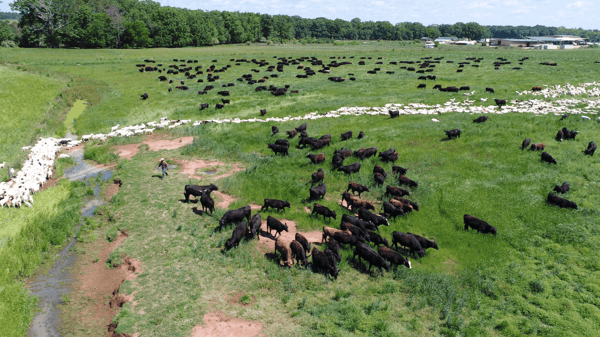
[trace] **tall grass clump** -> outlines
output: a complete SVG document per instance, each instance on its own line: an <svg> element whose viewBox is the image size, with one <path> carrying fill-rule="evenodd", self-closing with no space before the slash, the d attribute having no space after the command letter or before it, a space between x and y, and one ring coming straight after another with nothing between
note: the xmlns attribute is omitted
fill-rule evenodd
<svg viewBox="0 0 600 337"><path fill-rule="evenodd" d="M110 150L110 146L106 145L95 146L94 144L89 144L85 146L84 155L84 160L92 160L105 165L119 161L119 156Z"/></svg>

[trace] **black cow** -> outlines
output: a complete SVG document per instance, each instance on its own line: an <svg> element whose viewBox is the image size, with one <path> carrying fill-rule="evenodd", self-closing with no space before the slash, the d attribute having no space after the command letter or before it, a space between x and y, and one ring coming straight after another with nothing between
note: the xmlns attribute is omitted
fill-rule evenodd
<svg viewBox="0 0 600 337"><path fill-rule="evenodd" d="M416 234L410 233L406 233L413 235L419 242L422 248L425 250L429 248L433 248L437 250L439 250L439 248L436 241L432 241L428 239L423 237Z"/></svg>
<svg viewBox="0 0 600 337"><path fill-rule="evenodd" d="M374 173L374 179L377 184L382 185L385 181L385 176L379 173Z"/></svg>
<svg viewBox="0 0 600 337"><path fill-rule="evenodd" d="M393 240L392 247L398 248L398 243L403 249L408 248L411 254L416 257L416 256L423 257L424 255L424 250L421 246L418 240L412 235L396 231L392 232L392 242Z"/></svg>
<svg viewBox="0 0 600 337"><path fill-rule="evenodd" d="M307 129L307 125L308 124L304 123L303 124L295 128L296 131L301 132L306 130Z"/></svg>
<svg viewBox="0 0 600 337"><path fill-rule="evenodd" d="M464 230L469 230L469 227L473 229L477 230L478 233L491 233L495 235L497 235L497 228L492 226L488 223L473 216L466 214L464 216L464 224L465 222Z"/></svg>
<svg viewBox="0 0 600 337"><path fill-rule="evenodd" d="M284 139L280 139L276 140L275 144L278 145L284 146L289 148L290 143L289 142L288 140Z"/></svg>
<svg viewBox="0 0 600 337"><path fill-rule="evenodd" d="M289 147L281 145L273 144L268 144L268 148L272 149L274 152L276 156L277 154L278 153L282 153L282 156L289 155L288 151Z"/></svg>
<svg viewBox="0 0 600 337"><path fill-rule="evenodd" d="M336 216L336 212L331 210L325 206L320 205L316 203L314 203L313 208L311 215L316 214L317 219L319 215L323 215L324 220L327 218L332 218L337 219Z"/></svg>
<svg viewBox="0 0 600 337"><path fill-rule="evenodd" d="M341 230L346 230L351 232L353 236L361 237L367 241L370 241L370 235L364 230L359 227L347 222L342 221L340 227Z"/></svg>
<svg viewBox="0 0 600 337"><path fill-rule="evenodd" d="M299 242L303 247L306 252L309 252L310 250L311 245L309 241L301 234L300 233L296 233L295 236L295 240Z"/></svg>
<svg viewBox="0 0 600 337"><path fill-rule="evenodd" d="M261 207L261 211L266 210L268 210L269 207L277 210L277 211L281 210L285 211L285 207L290 208L290 204L289 202L275 199L270 199L266 198L265 197L263 206Z"/></svg>
<svg viewBox="0 0 600 337"><path fill-rule="evenodd" d="M395 111L389 110L388 113L390 115L390 119L391 118L399 117L400 112L399 111Z"/></svg>
<svg viewBox="0 0 600 337"><path fill-rule="evenodd" d="M339 244L336 240L331 237L330 236L327 242L327 249L331 251L336 261L339 262L341 261L340 249L340 245Z"/></svg>
<svg viewBox="0 0 600 337"><path fill-rule="evenodd" d="M531 141L531 139L529 138L527 138L523 141L522 146L522 150L523 150L528 147Z"/></svg>
<svg viewBox="0 0 600 337"><path fill-rule="evenodd" d="M341 135L341 140L344 141L349 139L352 138L352 131L347 131L349 132L343 133Z"/></svg>
<svg viewBox="0 0 600 337"><path fill-rule="evenodd" d="M459 129L454 129L452 130L448 130L444 131L450 140L451 139L454 137L456 137L460 138L461 130Z"/></svg>
<svg viewBox="0 0 600 337"><path fill-rule="evenodd" d="M354 192L358 192L358 196L360 197L361 193L366 192L370 192L369 188L368 187L354 182L350 182L346 191L347 192L352 189L352 193L354 196Z"/></svg>
<svg viewBox="0 0 600 337"><path fill-rule="evenodd" d="M184 194L186 202L189 202L189 196L192 195L196 197L202 196L203 192L206 191L210 194L213 191L219 190L217 186L213 184L209 184L211 185L202 186L196 185L185 185L184 190Z"/></svg>
<svg viewBox="0 0 600 337"><path fill-rule="evenodd" d="M281 222L277 219L271 216L268 216L267 221L267 230L271 235L271 231L274 230L276 231L276 237L278 233L280 235L283 230L284 231L288 232L288 225Z"/></svg>
<svg viewBox="0 0 600 337"><path fill-rule="evenodd" d="M395 207L394 205L389 202L384 202L383 205L384 214L388 215L392 218L394 219L399 215L404 217L405 213L402 209L402 208Z"/></svg>
<svg viewBox="0 0 600 337"><path fill-rule="evenodd" d="M410 187L418 187L418 183L403 175L400 175L399 178L399 184L402 185L407 185Z"/></svg>
<svg viewBox="0 0 600 337"><path fill-rule="evenodd" d="M570 186L568 182L564 182L561 186L557 185L556 184L553 190L554 191L558 193L564 194L570 190Z"/></svg>
<svg viewBox="0 0 600 337"><path fill-rule="evenodd" d="M317 185L318 186L311 187L309 191L310 195L310 200L315 200L320 199L324 197L326 193L326 188L325 184L322 182Z"/></svg>
<svg viewBox="0 0 600 337"><path fill-rule="evenodd" d="M313 173L311 176L311 187L316 183L318 182L322 182L324 179L324 173L322 169L323 168L319 168L317 172Z"/></svg>
<svg viewBox="0 0 600 337"><path fill-rule="evenodd" d="M397 196L393 199L395 199L403 203L408 204L414 209L412 210L419 211L419 205L416 203L410 200Z"/></svg>
<svg viewBox="0 0 600 337"><path fill-rule="evenodd" d="M543 152L541 156L541 160L547 162L551 164L557 164L557 162L551 155L546 152Z"/></svg>
<svg viewBox="0 0 600 337"><path fill-rule="evenodd" d="M258 232L259 232L261 225L261 215L257 212L252 218L249 224L249 227L245 237L248 239L252 239L256 236L258 241L260 236Z"/></svg>
<svg viewBox="0 0 600 337"><path fill-rule="evenodd" d="M561 117L560 121L561 121L569 117L569 115L567 114L563 114L565 115L561 115Z"/></svg>
<svg viewBox="0 0 600 337"><path fill-rule="evenodd" d="M486 87L485 91L488 92L495 93L494 89L489 87Z"/></svg>
<svg viewBox="0 0 600 337"><path fill-rule="evenodd" d="M218 109L221 109L225 106L222 104L218 103L214 106Z"/></svg>
<svg viewBox="0 0 600 337"><path fill-rule="evenodd" d="M332 266L326 254L315 247L313 247L312 252L312 263L313 271L320 272L328 273L329 274L336 279L339 272L335 266Z"/></svg>
<svg viewBox="0 0 600 337"><path fill-rule="evenodd" d="M594 141L591 141L588 145L586 150L583 151L585 155L588 155L593 156L594 153L597 147L597 146Z"/></svg>
<svg viewBox="0 0 600 337"><path fill-rule="evenodd" d="M388 196L390 195L402 197L403 196L408 196L410 195L409 191L405 190L401 188L390 186L392 185L387 185L385 195Z"/></svg>
<svg viewBox="0 0 600 337"><path fill-rule="evenodd" d="M272 135L274 135L278 133L279 131L278 127L274 126L272 126Z"/></svg>
<svg viewBox="0 0 600 337"><path fill-rule="evenodd" d="M347 232L343 232L339 231L341 232L335 232L333 235L333 239L337 241L338 243L348 245L355 246L359 243L363 243L365 242L364 238L357 236L355 236Z"/></svg>
<svg viewBox="0 0 600 337"><path fill-rule="evenodd" d="M206 212L206 210L210 211L211 216L214 211L214 200L210 197L210 192L204 191L203 192L200 199L202 207L202 211Z"/></svg>
<svg viewBox="0 0 600 337"><path fill-rule="evenodd" d="M405 175L408 169L395 165L393 165L392 168L392 172L395 173L399 173L401 175Z"/></svg>
<svg viewBox="0 0 600 337"><path fill-rule="evenodd" d="M389 222L388 221L385 217L375 214L372 213L366 209L361 207L358 211L358 217L363 220L372 222L375 226L386 225L384 226L389 226Z"/></svg>
<svg viewBox="0 0 600 337"><path fill-rule="evenodd" d="M241 240L245 235L247 230L247 224L244 220L238 224L234 230L230 239L229 239L225 242L225 246L226 250L229 250L234 247L239 245L239 244Z"/></svg>
<svg viewBox="0 0 600 337"><path fill-rule="evenodd" d="M267 111L266 109L260 109L260 115L262 116L266 115Z"/></svg>
<svg viewBox="0 0 600 337"><path fill-rule="evenodd" d="M203 110L209 108L209 104L207 103L201 103L200 108L200 110Z"/></svg>
<svg viewBox="0 0 600 337"><path fill-rule="evenodd" d="M351 224L360 228L364 231L371 230L377 230L377 226L376 226L370 221L366 221L346 214L342 214L341 222L346 222Z"/></svg>
<svg viewBox="0 0 600 337"><path fill-rule="evenodd" d="M221 99L223 104L230 104L230 100L228 99Z"/></svg>
<svg viewBox="0 0 600 337"><path fill-rule="evenodd" d="M507 101L505 100L494 99L495 102L498 107L505 106Z"/></svg>
<svg viewBox="0 0 600 337"><path fill-rule="evenodd" d="M251 207L249 205L233 210L228 210L222 217L219 221L219 226L223 226L229 223L238 223L245 218L250 222L251 211Z"/></svg>
<svg viewBox="0 0 600 337"><path fill-rule="evenodd" d="M547 202L551 204L555 205L561 208L567 208L578 209L578 207L576 203L565 199L554 194L550 193L549 193L547 198Z"/></svg>
<svg viewBox="0 0 600 337"><path fill-rule="evenodd" d="M342 155L336 154L332 157L332 165L334 170L337 169L343 165L343 162L344 158Z"/></svg>
<svg viewBox="0 0 600 337"><path fill-rule="evenodd" d="M141 95L141 97L144 101L145 100L148 98L148 94L146 93L145 93Z"/></svg>
<svg viewBox="0 0 600 337"><path fill-rule="evenodd" d="M403 265L410 269L411 269L411 262L407 259L406 259L399 254L393 250L386 247L379 246L378 249L378 254L392 265L397 265L395 266Z"/></svg>
<svg viewBox="0 0 600 337"><path fill-rule="evenodd" d="M483 116L479 117L476 119L472 121L475 123L482 123L488 120L488 116Z"/></svg>
<svg viewBox="0 0 600 337"><path fill-rule="evenodd" d="M369 262L369 266L368 270L370 270L373 265L378 268L383 275L383 269L389 271L390 264L366 243L357 243L354 253L353 259L357 254L359 257L359 262L361 258Z"/></svg>
<svg viewBox="0 0 600 337"><path fill-rule="evenodd" d="M356 138L360 139L364 138L364 132L362 131L360 131L358 137Z"/></svg>
<svg viewBox="0 0 600 337"><path fill-rule="evenodd" d="M420 88L425 89L426 88L426 84L420 84L416 87L419 89Z"/></svg>
<svg viewBox="0 0 600 337"><path fill-rule="evenodd" d="M306 266L308 265L308 261L306 257L305 251L302 245L298 241L294 240L290 243L290 247L292 254L292 258L296 259L297 262L303 264L301 265Z"/></svg>
<svg viewBox="0 0 600 337"><path fill-rule="evenodd" d="M356 162L354 163L349 165L343 166L338 168L338 171L341 171L347 174L356 173L360 172L361 164L360 162Z"/></svg>
<svg viewBox="0 0 600 337"><path fill-rule="evenodd" d="M383 238L382 236L377 233L373 231L367 230L368 235L369 233L370 241L375 245L384 245L385 247L389 247L389 243L387 239Z"/></svg>

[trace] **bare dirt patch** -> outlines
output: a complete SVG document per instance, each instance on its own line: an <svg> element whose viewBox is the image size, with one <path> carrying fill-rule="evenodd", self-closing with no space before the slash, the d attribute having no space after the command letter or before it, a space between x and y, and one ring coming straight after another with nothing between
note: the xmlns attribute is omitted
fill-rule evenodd
<svg viewBox="0 0 600 337"><path fill-rule="evenodd" d="M221 162L215 161L207 161L199 159L193 160L183 160L176 163L182 167L180 172L191 178L200 179L198 180L207 179L218 179L230 176L231 175L244 169L237 164L232 164L232 168L225 173L218 175L199 175L195 172L200 169L211 168L219 166L225 166L226 164Z"/></svg>
<svg viewBox="0 0 600 337"><path fill-rule="evenodd" d="M140 144L129 144L125 145L122 145L114 146L115 151L113 152L116 154L120 156L121 158L126 159L130 159L138 153Z"/></svg>
<svg viewBox="0 0 600 337"><path fill-rule="evenodd" d="M84 148L84 144L82 143L78 145L73 147L66 152L70 155L74 153L72 152L78 151L76 150L81 150L82 152Z"/></svg>
<svg viewBox="0 0 600 337"><path fill-rule="evenodd" d="M254 296L251 296L252 299L250 303L245 304L240 302L240 299L246 294L242 292L238 292L240 293L236 293L231 296L229 303L235 305L240 305L244 307L247 307L253 304L255 301L256 300Z"/></svg>
<svg viewBox="0 0 600 337"><path fill-rule="evenodd" d="M212 193L216 195L221 201L216 204L216 206L226 209L228 208L230 204L236 200L234 197L218 191L213 191Z"/></svg>
<svg viewBox="0 0 600 337"><path fill-rule="evenodd" d="M309 208L305 206L304 209L306 213L311 214L311 210Z"/></svg>
<svg viewBox="0 0 600 337"><path fill-rule="evenodd" d="M116 183L114 183L109 185L106 192L106 196L107 200L109 200L120 191L120 185Z"/></svg>
<svg viewBox="0 0 600 337"><path fill-rule="evenodd" d="M269 234L267 230L266 219L263 219L261 223L261 232L257 248L264 254L275 252L275 239L276 232L272 231L273 234ZM277 240L279 238L288 244L295 239L296 232L298 234L296 222L285 219L277 219L288 226L288 232L282 231L281 235L277 235ZM298 232L306 237L307 240L312 243L321 243L322 236L322 232L316 231L312 231L308 232Z"/></svg>
<svg viewBox="0 0 600 337"><path fill-rule="evenodd" d="M263 323L228 317L222 312L219 311L206 314L203 319L205 324L194 327L191 337L245 337L266 336L260 332L263 330Z"/></svg>
<svg viewBox="0 0 600 337"><path fill-rule="evenodd" d="M148 145L150 149L154 151L165 150L171 150L179 148L184 146L192 142L193 142L193 137L181 137L176 139L170 140L153 140L152 138L146 139L143 143Z"/></svg>

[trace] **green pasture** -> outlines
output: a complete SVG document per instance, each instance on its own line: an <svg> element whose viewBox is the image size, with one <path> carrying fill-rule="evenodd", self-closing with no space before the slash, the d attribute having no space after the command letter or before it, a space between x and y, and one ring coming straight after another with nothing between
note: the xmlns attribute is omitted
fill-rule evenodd
<svg viewBox="0 0 600 337"><path fill-rule="evenodd" d="M74 102L73 106L70 110L65 119L64 124L66 128L68 128L73 124L75 119L79 117L84 111L86 107L85 101L81 100L78 100ZM76 133L76 130L72 130L71 129L72 133Z"/></svg>
<svg viewBox="0 0 600 337"><path fill-rule="evenodd" d="M392 120L385 116L346 117L308 122L309 136L332 133L332 146L324 149L326 164L315 166L305 157L308 150L295 149L298 139L291 140L290 157L275 156L265 146L279 137L270 135L270 124L207 125L179 130L173 136L195 135L194 143L180 150L156 152L142 150L130 161L122 161L124 186L113 201L118 227L131 235L118 250L117 256L131 255L141 259L145 270L134 284L127 282L122 288L129 293L136 291L136 309L126 304L117 318L120 332L157 336L166 334L187 336L208 309L209 300L213 307L240 318L261 320L268 335L435 335L455 336L536 335L566 336L592 335L600 328L599 291L596 280L600 266L597 261L600 189L594 178L600 169L599 159L581 154L589 141L600 138L597 124L572 118L559 122L557 117L525 114L493 115L482 125L471 123L475 116L457 113L437 116L441 123L430 122L431 116L405 116ZM258 251L256 241L242 243L240 247L227 252L222 249L233 228L218 229L217 219L227 210L217 208L214 216L198 216L191 211L200 204L182 202L183 185L196 182L175 171L162 182L153 169L157 157L180 159L200 158L242 163L246 170L216 182L222 191L238 198L229 209L271 198L289 200L293 207L283 213L261 212L263 219L269 215L295 221L300 231L319 230L325 225L339 226L341 214L350 213L338 204L349 180L371 187L363 197L376 203L379 211L385 188L376 185L371 175L375 163L390 171L392 166L372 157L363 161L360 173L349 176L331 170L331 153L342 146L350 148L377 146L380 151L393 147L400 153L397 164L409 169L407 175L420 183L412 190L410 199L419 203L421 210L392 221L390 227L381 228L381 233L390 240L392 231L414 232L437 240L440 250L428 250L423 259L411 259L414 269L368 274L352 257L351 249L344 249L340 275L336 281L298 267L288 269L279 267L275 259ZM325 170L326 198L318 202L336 211L338 218L330 223L308 215L303 209L313 204L307 201L310 176L320 166ZM552 187L567 180L572 187L565 197L578 203L580 210L567 210L547 205L545 200ZM463 214L473 214L499 228L497 237L463 230ZM559 161L556 167L540 161L540 152L520 151L521 141L528 137L547 144L545 149ZM241 291L257 298L250 307L240 308L227 304L229 293ZM581 132L575 141L555 142L555 131L565 126ZM365 132L365 138L340 142L339 134L349 130ZM443 130L459 127L464 131L460 139L444 140ZM298 122L277 124L281 130L293 129ZM385 182L397 186L396 177L390 174ZM359 160L352 156L344 161L347 165Z"/></svg>
<svg viewBox="0 0 600 337"><path fill-rule="evenodd" d="M535 50L499 49L477 46L443 46L438 49L425 49L419 44L406 45L402 42L372 43L338 46L330 45L291 45L261 46L231 45L202 48L119 50L20 49L0 50L0 60L50 72L73 76L75 85L85 80L93 82L79 96L91 103L86 112L74 122L76 128L81 134L107 132L116 124L127 125L144 122L166 116L173 119L184 118L201 119L231 117L250 118L259 116L259 109L268 109L268 116L294 116L316 111L322 112L337 109L343 106L381 106L387 103L402 103L421 102L431 104L442 103L452 98L463 99L463 94L443 93L431 90L434 84L462 86L467 85L477 92L470 99L485 97L505 99L529 97L517 96L515 92L530 89L533 85L576 83L596 80L598 64L592 63L600 57L599 52L591 49L571 50ZM266 68L250 63L243 63L239 66L229 59L263 59L275 66L278 60L273 56L286 57L316 56L327 64L334 56L338 62L348 61L354 64L331 68L331 74L320 73L307 79L297 79L295 75L305 73L294 65L286 66L284 72L267 72ZM154 72L140 73L135 65L152 58L165 69L172 64L182 65L172 59L198 60L198 63L185 64L194 67L201 66L204 74L190 81L181 73L176 75ZM436 81L420 81L416 78L422 75L400 69L407 64L389 65L390 61L418 61L424 57L445 57L429 74L438 76ZM291 90L299 90L299 94L289 94L282 97L273 97L268 91L254 92L255 87L235 80L245 74L252 74L256 79L277 73L279 78L270 78L264 85L281 87L289 83ZM235 83L235 87L229 87L231 104L219 111L214 108L221 98L216 92L226 83ZM206 68L213 64L220 68L229 64L231 68L225 72L215 74L221 77L216 82L206 83ZM470 57L484 57L478 69L466 64L463 73L457 73L458 63ZM351 77L352 72L358 80L335 83L326 80L329 76ZM494 70L493 61L502 56L513 63ZM208 84L216 87L206 95L197 95ZM182 91L174 89L183 80L190 90ZM382 68L378 75L370 75L365 72L376 67ZM373 57L363 66L357 65L361 57ZM157 80L161 74L173 80L172 84ZM485 87L495 87L496 95L485 94ZM211 108L199 112L200 103L209 103ZM558 62L558 67L538 65L542 62ZM321 67L303 61L304 65L318 71ZM426 83L428 88L424 90L415 89L419 83ZM144 93L149 93L149 100L142 101L139 96ZM517 61L523 57L530 57L521 66ZM259 69L260 73L252 73L250 69ZM92 95L94 102L83 95ZM172 87L174 92L168 93L167 87ZM522 67L520 71L511 69L517 66ZM197 79L203 79L205 83L197 83ZM396 71L392 76L385 71ZM444 63L453 59L453 64Z"/></svg>

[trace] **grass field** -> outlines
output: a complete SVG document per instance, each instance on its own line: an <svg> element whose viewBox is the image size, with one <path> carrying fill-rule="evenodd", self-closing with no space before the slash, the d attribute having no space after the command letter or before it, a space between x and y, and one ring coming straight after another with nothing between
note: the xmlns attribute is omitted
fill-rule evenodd
<svg viewBox="0 0 600 337"><path fill-rule="evenodd" d="M594 335L600 328L600 289L597 285L598 263L600 186L596 180L600 167L596 157L583 156L582 152L590 140L600 140L597 124L572 117L559 123L558 117L525 114L493 115L482 125L471 123L475 116L454 113L437 116L441 123L431 123L431 116L403 116L392 120L385 116L344 117L307 122L310 137L332 133L332 146L324 149L327 198L319 202L338 212L337 228L343 209L339 206L340 194L351 180L371 187L364 199L382 202L385 187L376 186L371 173L376 163L391 172L391 164L381 164L377 158L364 159L360 173L349 177L330 170L333 149L377 146L380 152L394 146L401 156L396 164L409 168L408 176L420 183L411 193L411 199L419 203L421 210L391 222L391 226L380 230L389 239L393 230L420 234L437 240L440 250L428 251L423 259L411 259L414 269L368 274L352 258L351 250L344 250L337 282L301 268L284 269L256 248L257 242L244 243L238 248L223 253L224 242L231 234L232 227L217 231L217 220L226 210L217 208L214 217L194 215L192 208L199 205L182 203L183 185L198 182L175 172L163 181L154 177L157 157L174 160L198 158L240 164L245 170L216 182L220 190L237 198L230 209L272 198L291 201L292 207L282 215L267 211L262 214L293 220L301 231L318 230L327 223L306 214L310 174L317 169L305 157L308 150L294 149L298 138L291 140L290 157L275 157L265 145L279 137L271 137L271 123L187 127L169 132L171 136L195 135L194 143L179 150L152 152L144 148L132 159L119 162L123 187L110 203L110 214L117 214L114 226L130 234L113 257L129 255L142 261L143 273L133 282L126 281L120 291L135 294L136 306L126 303L117 318L119 332L153 336L188 336L206 312L217 308L231 316L263 322L266 335L388 336L423 335L459 336ZM114 124L129 125L167 116L171 118L256 117L259 109L268 109L268 116L303 115L308 112L333 110L345 106L381 106L387 103L442 103L452 98L462 100L465 96L437 91L416 89L419 75L388 64L392 61L417 61L423 57L445 57L433 73L441 85L470 86L479 105L479 98L529 99L514 93L542 84L574 84L597 80L598 52L590 50L529 51L476 47L444 47L440 50L373 42L359 46L224 46L205 48L129 50L0 50L0 60L62 78L73 78L63 95L70 101L81 98L90 104L74 124L79 134L105 132ZM257 65L234 65L229 58L263 59L275 64L274 56L315 56L326 61L335 55L355 64L332 68L332 74L319 74L307 79L294 78L301 71L292 66L264 84L300 90L299 96L276 97L235 80ZM166 66L174 59L198 59L204 70L217 58L217 67L232 64L207 96L196 95L207 84L184 79L191 90L167 92L168 84L157 81L158 73L139 73L134 65L152 57ZM566 197L581 207L576 211L548 206L544 200L553 187L567 180L572 186ZM86 146L86 157L114 163L111 146L140 141L136 139L110 139L106 144ZM499 229L496 237L463 230L462 216L467 213L488 221ZM557 166L541 163L538 152L520 151L521 141L526 138L547 143L546 150L558 160ZM222 110L214 110L221 84L233 82L231 104ZM562 126L580 131L575 141L555 142L553 137ZM457 63L468 57L484 57L480 67L456 73ZM230 295L240 291L254 297L253 303L245 307L229 303ZM339 133L365 131L366 138L339 142ZM463 134L458 140L442 141L445 129L462 128ZM327 76L345 76L354 72L357 82L332 83ZM500 56L514 63L494 71L493 61ZM282 132L296 127L301 122L277 124ZM519 72L511 69L521 57L529 57ZM357 66L360 57L372 57L365 66ZM199 103L211 103L211 108L200 113ZM558 67L540 66L539 62L558 62ZM496 95L485 94L484 87L495 87ZM378 75L365 74L376 66L382 69ZM138 96L146 91L151 97L144 102ZM84 335L86 330L73 330L73 335ZM398 185L391 175L385 183ZM345 160L345 165L359 160L354 157ZM268 73L262 67L256 78Z"/></svg>

